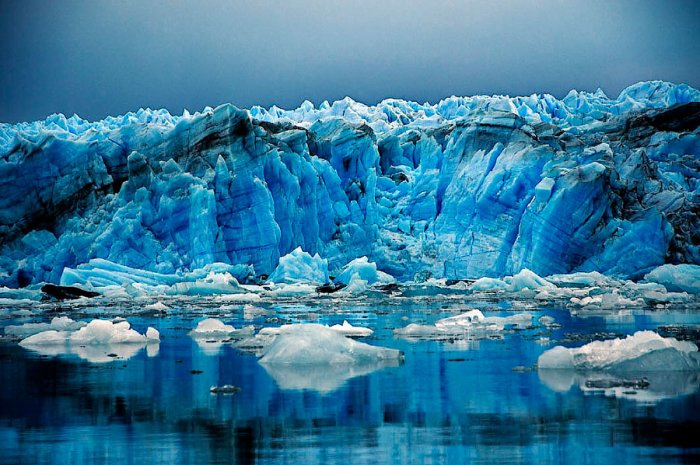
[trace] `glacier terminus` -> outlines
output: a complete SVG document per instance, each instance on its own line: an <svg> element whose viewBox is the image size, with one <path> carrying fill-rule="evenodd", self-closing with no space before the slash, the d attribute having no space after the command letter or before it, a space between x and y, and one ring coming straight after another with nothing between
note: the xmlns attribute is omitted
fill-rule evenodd
<svg viewBox="0 0 700 465"><path fill-rule="evenodd" d="M390 99L370 107L348 98L316 107L307 101L295 110L255 107L244 111L229 104L175 117L164 110L144 110L94 122L58 114L34 123L0 124L0 284L14 289L42 282L59 283L95 260L161 277L189 275L207 267L226 269L241 282L262 282L276 270L289 254L308 254L307 279L320 285L338 275L352 261L364 257L383 277L402 282L432 278L465 279L514 275L526 268L540 276L593 271L614 277L637 280L661 265L686 265L697 280L700 257L700 91L687 86L652 80L627 87L616 99L599 92L572 91L561 100L550 95L449 97L433 105Z"/></svg>

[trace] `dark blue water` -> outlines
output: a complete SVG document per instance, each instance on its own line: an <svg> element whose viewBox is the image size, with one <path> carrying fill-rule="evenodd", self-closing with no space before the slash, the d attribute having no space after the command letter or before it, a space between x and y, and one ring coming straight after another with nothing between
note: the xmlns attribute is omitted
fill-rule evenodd
<svg viewBox="0 0 700 465"><path fill-rule="evenodd" d="M101 308L69 312L73 317L126 314L137 331L152 325L162 332L158 355L142 350L129 359L97 364L72 356L45 357L21 348L14 342L0 342L0 463L133 464L182 463L396 464L407 463L553 463L584 464L695 463L700 461L700 382L695 374L671 379L654 401L640 400L642 393L619 397L583 391L575 381L544 378L535 370L512 369L532 366L547 347L535 341L542 336L579 346L592 337L609 337L664 325L699 326L700 314L692 311L640 311L609 317L578 318L559 308L529 310L536 316L551 314L563 327L551 331L539 326L528 330L507 332L502 339L451 342L409 341L394 338L391 329L413 322L428 322L466 308L461 302L325 302L318 307L308 302L298 305L263 305L273 313L244 322L242 306L221 312L226 323L266 325L305 321L335 324L347 320L376 330L369 343L404 350L406 363L343 381L342 372L300 372L312 389L282 390L275 379L290 373L268 373L252 356L227 345L203 349L186 334L198 320L217 311L203 304L201 309L191 302L163 318L133 315L135 309ZM242 389L235 395L211 395L210 385L235 384ZM485 304L491 311L511 307L507 303ZM1 326L19 322L7 315ZM48 321L51 317L40 317L25 321Z"/></svg>

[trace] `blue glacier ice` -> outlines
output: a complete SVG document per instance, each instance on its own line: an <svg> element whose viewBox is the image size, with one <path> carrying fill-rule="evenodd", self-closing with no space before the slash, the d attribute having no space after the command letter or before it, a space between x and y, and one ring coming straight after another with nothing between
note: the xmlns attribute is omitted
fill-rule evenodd
<svg viewBox="0 0 700 465"><path fill-rule="evenodd" d="M653 81L634 84L612 99L599 90L593 93L572 91L561 100L550 95L450 97L434 105L391 99L370 107L348 98L316 107L307 101L295 110L255 107L243 111L229 104L175 117L164 110L144 110L91 123L75 116L52 115L43 121L0 125L0 286L21 287L42 282L101 286L144 282L172 286L227 274L240 283L259 282L267 276L284 281L299 281L302 262L279 260L298 250L321 261L312 263L307 280L320 283L361 257L400 281L432 278L471 278L514 276L526 268L536 276L595 271L614 277L638 279L663 264L700 264L700 91L684 85ZM185 285L195 293L219 289L221 282Z"/></svg>

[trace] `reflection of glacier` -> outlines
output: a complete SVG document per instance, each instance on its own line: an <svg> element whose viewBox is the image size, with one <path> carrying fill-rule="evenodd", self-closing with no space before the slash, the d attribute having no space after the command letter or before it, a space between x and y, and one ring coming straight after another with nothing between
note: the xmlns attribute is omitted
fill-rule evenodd
<svg viewBox="0 0 700 465"><path fill-rule="evenodd" d="M301 365L267 364L261 364L264 368L275 381L280 389L287 390L312 390L324 394L332 392L343 386L345 382L355 377L364 376L376 371L391 367L396 367L400 365L399 359L387 360L365 361L359 363L345 364Z"/></svg>
<svg viewBox="0 0 700 465"><path fill-rule="evenodd" d="M699 92L689 87L655 81L634 85L612 100L601 93L573 92L560 100L548 95L524 97L452 97L432 106L390 99L371 108L347 99L315 108L307 103L293 111L254 108L246 112L227 105L178 118L163 111L144 110L94 123L55 115L42 122L0 126L0 284L14 287L44 280L59 282L62 270L98 258L165 275L200 268L215 262L253 266L256 274L271 274L282 257L298 247L327 260L331 274L355 257L368 256L379 268L404 281L420 271L439 277L474 277L513 274L526 267L541 275L588 269L634 277L663 262L700 263L700 250L693 240L698 225L697 156L700 152L697 128Z"/></svg>
<svg viewBox="0 0 700 465"><path fill-rule="evenodd" d="M604 393L605 395L632 399L641 402L655 402L666 399L693 394L700 388L700 373L679 371L663 372L610 373L597 371L591 372L578 372L574 370L539 369L538 374L541 382L551 390L562 393L567 392L575 385L585 393Z"/></svg>

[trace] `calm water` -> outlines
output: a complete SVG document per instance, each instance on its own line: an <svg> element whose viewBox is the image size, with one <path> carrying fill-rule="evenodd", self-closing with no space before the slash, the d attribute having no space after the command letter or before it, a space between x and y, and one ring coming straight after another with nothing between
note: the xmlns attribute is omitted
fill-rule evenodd
<svg viewBox="0 0 700 465"><path fill-rule="evenodd" d="M98 463L133 464L176 463L281 463L298 464L399 463L617 463L697 463L700 459L700 381L696 373L650 378L650 389L617 397L581 390L586 383L572 374L551 375L512 369L519 366L530 367L548 346L535 342L541 335L556 340L587 337L592 333L625 334L666 325L699 326L700 313L689 311L640 311L603 317L573 318L565 308L529 308L536 317L551 314L563 327L549 331L539 326L529 330L507 332L502 339L457 342L409 341L394 338L391 329L413 322L429 322L467 308L463 301L371 301L339 302L328 300L317 304L260 304L269 314L243 312L241 304L218 310L207 303L187 301L164 317L135 315L136 308L86 308L65 313L77 319L125 315L140 332L150 325L162 331L159 352L142 350L126 360L95 364L74 356L45 357L21 348L14 342L0 342L0 463ZM205 344L202 348L186 334L206 314L218 314L226 323L276 326L285 322L353 323L376 329L368 343L397 348L405 352L405 363L348 379L346 370L267 371L251 356L226 345ZM233 395L211 395L210 385L238 385L242 391ZM5 309L1 325L50 320L50 316L18 320ZM484 310L510 310L511 303L480 303Z"/></svg>

